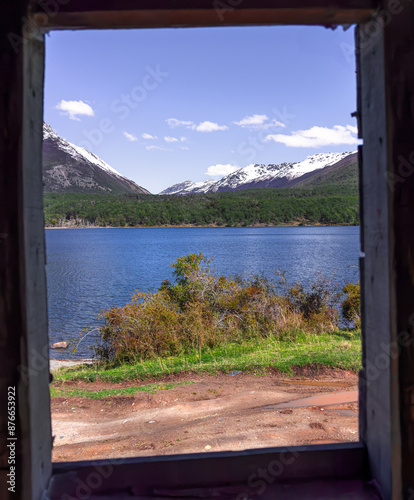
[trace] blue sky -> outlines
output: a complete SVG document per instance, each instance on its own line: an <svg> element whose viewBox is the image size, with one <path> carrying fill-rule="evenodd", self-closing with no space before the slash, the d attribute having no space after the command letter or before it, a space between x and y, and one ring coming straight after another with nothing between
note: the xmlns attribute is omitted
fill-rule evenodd
<svg viewBox="0 0 414 500"><path fill-rule="evenodd" d="M357 148L355 119L350 116L356 108L355 64L352 56L354 29L334 31L319 27L246 27L241 28L52 32L47 38L44 120L64 138L95 153L121 173L154 193L187 179L195 181L219 178L235 169L253 163L279 163L287 161L300 161L315 153L353 151Z"/></svg>

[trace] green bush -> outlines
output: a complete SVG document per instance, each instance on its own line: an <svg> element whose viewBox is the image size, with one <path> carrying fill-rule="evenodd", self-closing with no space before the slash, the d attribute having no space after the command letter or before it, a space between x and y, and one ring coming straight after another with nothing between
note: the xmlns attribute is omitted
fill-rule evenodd
<svg viewBox="0 0 414 500"><path fill-rule="evenodd" d="M123 307L113 307L102 313L104 320L100 333L103 343L95 348L99 359L120 363L182 354L209 347L216 347L228 343L260 338L280 339L295 338L298 331L312 334L332 332L338 328L338 303L339 297L331 283L321 278L315 281L307 291L299 284L289 288L282 272L272 280L259 275L244 277L239 276L229 277L221 276L210 267L211 262L199 253L181 257L172 263L174 282L164 281L156 293L138 292L132 297L132 301Z"/></svg>
<svg viewBox="0 0 414 500"><path fill-rule="evenodd" d="M344 318L348 321L353 323L355 328L361 328L360 296L360 284L353 284L349 283L344 287L343 291L345 295L345 299L342 303L342 313Z"/></svg>
<svg viewBox="0 0 414 500"><path fill-rule="evenodd" d="M338 305L340 300L341 295L331 281L328 280L322 276L318 276L311 284L307 290L300 282L288 289L287 296L291 302L300 312L307 324L316 327L314 328L322 327L325 332L332 332L337 328L339 315Z"/></svg>

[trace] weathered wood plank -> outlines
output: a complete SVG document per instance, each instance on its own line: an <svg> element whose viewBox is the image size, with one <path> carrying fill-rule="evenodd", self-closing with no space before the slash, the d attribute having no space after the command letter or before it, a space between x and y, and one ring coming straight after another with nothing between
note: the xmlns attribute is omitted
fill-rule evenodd
<svg viewBox="0 0 414 500"><path fill-rule="evenodd" d="M373 473L380 483L385 498L411 498L414 491L414 372L413 368L414 356L414 234L410 229L414 216L414 72L412 61L414 56L414 5L408 0L394 4L392 11L386 11L374 24L360 27L359 49L362 73L361 90L362 125L364 142L363 153L364 238L365 256L364 272L365 344L364 377L366 389L366 426L361 436L367 446Z"/></svg>
<svg viewBox="0 0 414 500"><path fill-rule="evenodd" d="M359 23L367 20L380 3L375 0L215 0L202 0L195 2L188 0L168 0L148 1L124 0L116 2L112 0L92 1L73 0L69 2L56 0L54 9L45 8L45 2L34 3L33 8L34 18L38 24L48 28L109 28L211 26L289 24L320 25L333 26L331 25Z"/></svg>
<svg viewBox="0 0 414 500"><path fill-rule="evenodd" d="M22 38L28 5L27 0L17 1L2 13L0 47L1 76L0 81L0 323L0 457L1 477L0 486L2 498L40 499L51 473L50 446L51 442L49 397L48 393L47 320L43 232L41 164L41 138L43 87L43 42ZM16 442L16 464L8 463L10 453L6 445L6 438L12 436L8 432L7 397L8 387L15 387L16 403ZM8 489L13 485L3 481L13 464L15 468L16 487L14 492Z"/></svg>
<svg viewBox="0 0 414 500"><path fill-rule="evenodd" d="M353 10L372 9L381 4L373 0L224 0L221 2L215 2L211 0L171 0L74 0L69 1L65 0L56 0L56 2L47 2L43 0L32 0L32 5L36 5L43 10L48 6L55 10L57 4L60 12L88 12L111 11L152 10L154 11L169 10L213 10L217 7L226 5L235 9L285 9L289 8L296 9L325 8L341 10Z"/></svg>
<svg viewBox="0 0 414 500"><path fill-rule="evenodd" d="M30 471L31 500L40 499L51 475L51 451L52 445L49 384L49 351L46 278L45 269L45 254L42 169L43 92L44 78L44 36L39 36L29 40L23 45L24 65L23 92L24 92L22 158L22 173L21 182L23 206L22 243L25 249L24 256L20 262L21 273L24 280L24 287L22 291L25 301L24 319L25 323L25 352L28 372L21 371L20 386L27 385L29 389L28 400L21 404L26 416L22 430L27 439L24 454L24 460Z"/></svg>
<svg viewBox="0 0 414 500"><path fill-rule="evenodd" d="M243 493L247 496L260 493L263 488L271 484L292 480L300 481L333 478L363 480L367 478L368 467L364 448L358 443L337 445L319 445L302 447L280 448L239 452L229 452L161 457L148 457L129 459L104 460L93 462L55 464L53 478L47 495L50 500L62 498L64 493L76 498L80 493L80 484L84 488L83 493L96 496L113 494L117 496L129 493L139 496L154 495L155 490L202 488L217 488L231 485L240 488L239 494Z"/></svg>
<svg viewBox="0 0 414 500"><path fill-rule="evenodd" d="M360 51L362 73L363 163L365 272L364 283L366 354L364 371L366 384L366 417L367 425L362 437L367 446L373 473L381 484L385 498L411 498L414 491L414 329L414 234L411 228L414 218L414 68L412 62L414 58L414 6L410 0L404 0L394 5L393 12L384 11L381 23L371 24L370 28L361 26Z"/></svg>
<svg viewBox="0 0 414 500"><path fill-rule="evenodd" d="M333 478L325 478L318 480L311 480L301 481L300 479L287 482L262 484L259 488L253 489L245 485L230 485L207 488L179 488L172 490L155 490L155 494L141 495L132 497L129 493L120 494L116 493L112 494L92 496L91 500L159 500L188 499L193 500L197 499L212 500L222 499L231 500L245 500L249 499L264 500L326 500L341 499L364 500L382 500L374 484L368 481L360 480L348 480ZM71 497L63 495L62 500L71 500ZM84 492L89 491L85 487Z"/></svg>
<svg viewBox="0 0 414 500"><path fill-rule="evenodd" d="M401 444L401 456L393 449L393 461L401 467L404 498L413 498L414 492L414 231L412 230L414 218L414 32L414 4L409 0L403 0L401 4L401 15L393 17L384 30L385 78L386 94L388 160L389 174L387 178L388 195L391 200L390 209L394 258L391 267L393 279L393 301L392 305L396 312L396 322L395 329L397 333L394 356L398 361L398 367L393 366L393 377L399 377L399 408L397 395L393 401L395 413L394 418L398 418L401 428L394 431L401 431L398 437Z"/></svg>
<svg viewBox="0 0 414 500"><path fill-rule="evenodd" d="M365 254L363 283L364 323L364 364L361 381L366 399L362 404L366 413L366 425L361 438L367 446L373 476L378 480L385 498L400 498L399 492L401 487L396 476L397 471L393 466L392 452L399 446L394 434L399 425L393 410L398 407L398 380L395 376L395 360L390 355L390 347L395 335L395 310L393 304L392 290L394 286L392 274L393 253L394 248L390 223L390 198L386 179L388 164L388 152L386 100L384 49L384 34L381 28L372 36L366 34L367 30L361 25L360 31L364 30L364 39L360 33L358 49L360 68L361 96L359 100L361 108L362 134L364 140L362 181L363 203L363 245Z"/></svg>

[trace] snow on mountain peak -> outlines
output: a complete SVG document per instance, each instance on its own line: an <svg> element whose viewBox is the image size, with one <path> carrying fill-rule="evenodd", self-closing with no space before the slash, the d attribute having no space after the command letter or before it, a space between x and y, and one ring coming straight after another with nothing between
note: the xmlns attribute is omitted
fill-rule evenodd
<svg viewBox="0 0 414 500"><path fill-rule="evenodd" d="M88 151L86 148L77 146L71 143L68 143L77 153L90 162L107 171L111 172L111 173L120 177L125 177L108 164L98 156Z"/></svg>
<svg viewBox="0 0 414 500"><path fill-rule="evenodd" d="M74 144L67 141L61 137L53 130L51 126L44 122L43 125L43 140L52 139L59 143L60 148L64 151L69 154L76 159L86 159L87 161L96 165L102 169L107 171L121 178L125 178L122 174L117 171L103 160L96 155L88 151L86 148L77 146Z"/></svg>
<svg viewBox="0 0 414 500"><path fill-rule="evenodd" d="M44 122L43 125L43 139L53 138L57 138L58 136L48 124Z"/></svg>
<svg viewBox="0 0 414 500"><path fill-rule="evenodd" d="M186 194L205 193L209 191L216 183L216 181L212 180L203 181L199 182L193 182L189 180L179 183L178 183L168 188L160 193L161 195Z"/></svg>
<svg viewBox="0 0 414 500"><path fill-rule="evenodd" d="M335 164L352 153L350 152L346 152L342 153L320 153L307 157L305 161L294 163L291 172L292 178L295 178L318 169Z"/></svg>
<svg viewBox="0 0 414 500"><path fill-rule="evenodd" d="M250 164L231 173L217 181L213 181L209 180L195 183L190 181L176 184L163 191L159 194L189 194L225 191L255 187L282 187L290 181L308 173L333 165L337 163L351 154L349 151L342 153L320 153L307 157L304 161L276 164Z"/></svg>

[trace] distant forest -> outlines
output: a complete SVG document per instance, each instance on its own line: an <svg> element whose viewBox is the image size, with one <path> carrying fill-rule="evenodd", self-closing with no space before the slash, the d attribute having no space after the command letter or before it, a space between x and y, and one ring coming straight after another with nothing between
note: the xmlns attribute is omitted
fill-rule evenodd
<svg viewBox="0 0 414 500"><path fill-rule="evenodd" d="M325 185L313 185L305 187L276 189L250 189L237 191L180 196L128 194L120 195L102 194L46 193L44 197L46 227L75 226L122 227L159 226L242 226L265 225L358 225L360 221L358 191L356 183L352 178L353 182L341 182Z"/></svg>

